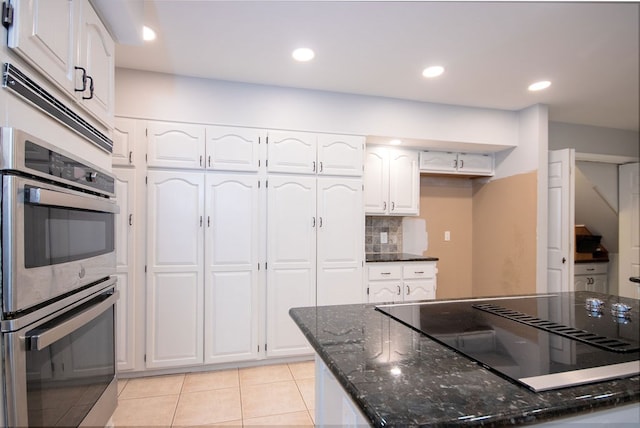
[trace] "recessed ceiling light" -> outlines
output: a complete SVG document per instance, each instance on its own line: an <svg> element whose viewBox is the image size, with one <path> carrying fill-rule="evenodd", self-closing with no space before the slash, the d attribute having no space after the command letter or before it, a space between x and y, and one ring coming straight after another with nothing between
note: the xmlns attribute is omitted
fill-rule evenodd
<svg viewBox="0 0 640 428"><path fill-rule="evenodd" d="M295 60L300 62L304 62L312 60L315 56L315 54L313 50L309 48L297 48L299 49L295 49L292 53L292 56Z"/></svg>
<svg viewBox="0 0 640 428"><path fill-rule="evenodd" d="M394 140L390 140L389 143L391 145L401 145L402 143L402 141L398 139L392 139Z"/></svg>
<svg viewBox="0 0 640 428"><path fill-rule="evenodd" d="M528 90L531 91L537 91L542 90L547 88L551 85L551 81L539 81L529 85Z"/></svg>
<svg viewBox="0 0 640 428"><path fill-rule="evenodd" d="M432 66L425 68L422 73L423 76L427 78L431 78L439 76L444 73L444 67L440 66Z"/></svg>
<svg viewBox="0 0 640 428"><path fill-rule="evenodd" d="M150 28L146 26L143 26L143 40L147 41L151 41L156 39L156 35L155 31Z"/></svg>

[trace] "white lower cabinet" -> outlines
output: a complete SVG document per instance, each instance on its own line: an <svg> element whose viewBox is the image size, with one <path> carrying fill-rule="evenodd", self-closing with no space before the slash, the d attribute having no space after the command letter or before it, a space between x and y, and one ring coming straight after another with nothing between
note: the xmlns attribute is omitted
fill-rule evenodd
<svg viewBox="0 0 640 428"><path fill-rule="evenodd" d="M347 303L359 303L363 301L361 286L364 249L363 241L362 181L358 179L342 178L318 178L311 176L280 176L270 175L268 181L267 206L267 357L309 354L312 349L287 312L294 307Z"/></svg>
<svg viewBox="0 0 640 428"><path fill-rule="evenodd" d="M607 281L608 263L576 263L574 269L574 283L575 291L587 291L603 293L607 294L609 291Z"/></svg>
<svg viewBox="0 0 640 428"><path fill-rule="evenodd" d="M368 277L367 286L368 303L400 302L435 299L437 285L436 278L437 270L435 261L427 262L379 262L367 264Z"/></svg>

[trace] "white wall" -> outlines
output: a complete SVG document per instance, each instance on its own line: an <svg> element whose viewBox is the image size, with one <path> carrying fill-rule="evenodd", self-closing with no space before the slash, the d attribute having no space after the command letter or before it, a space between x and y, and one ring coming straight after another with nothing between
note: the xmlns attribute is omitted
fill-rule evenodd
<svg viewBox="0 0 640 428"><path fill-rule="evenodd" d="M575 148L576 153L586 153L635 157L640 157L640 133L632 131L592 126L553 122L549 122L549 150L555 150L569 148Z"/></svg>
<svg viewBox="0 0 640 428"><path fill-rule="evenodd" d="M149 119L178 121L275 129L283 129L364 135L390 136L402 138L476 143L512 147L518 145L518 112L425 103L387 98L345 94L202 79L116 68L116 115Z"/></svg>

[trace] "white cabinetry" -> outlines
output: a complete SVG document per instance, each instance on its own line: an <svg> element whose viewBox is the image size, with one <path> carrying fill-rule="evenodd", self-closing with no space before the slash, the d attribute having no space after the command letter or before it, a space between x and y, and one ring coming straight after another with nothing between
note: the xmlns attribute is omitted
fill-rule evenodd
<svg viewBox="0 0 640 428"><path fill-rule="evenodd" d="M437 270L435 261L426 262L379 262L367 264L368 278L367 286L368 302L371 303L413 301L435 299Z"/></svg>
<svg viewBox="0 0 640 428"><path fill-rule="evenodd" d="M150 170L148 174L148 204L150 215L148 226L147 367L156 368L255 359L258 354L258 249L259 242L258 219L258 180L256 176L241 174Z"/></svg>
<svg viewBox="0 0 640 428"><path fill-rule="evenodd" d="M609 294L608 293L607 275L608 267L608 263L576 263L574 269L574 283L575 291L589 291Z"/></svg>
<svg viewBox="0 0 640 428"><path fill-rule="evenodd" d="M113 115L114 91L114 41L87 0L49 0L45 1L19 0L14 2L14 22L9 29L8 46L82 106L105 125L110 128Z"/></svg>
<svg viewBox="0 0 640 428"><path fill-rule="evenodd" d="M140 141L137 130L139 125L139 121L127 118L116 117L114 121L112 162L113 166L128 166L135 167L136 165L135 159L136 141Z"/></svg>
<svg viewBox="0 0 640 428"><path fill-rule="evenodd" d="M82 7L79 34L78 63L82 76L76 75L76 88L81 88L85 90L77 92L79 98L87 110L103 123L110 125L114 112L114 96L115 46L112 38L94 10L88 2L83 2Z"/></svg>
<svg viewBox="0 0 640 428"><path fill-rule="evenodd" d="M268 164L267 169L269 173L284 173L353 176L361 176L363 171L362 164L362 156L364 145L364 137L354 136L283 131L268 131Z"/></svg>
<svg viewBox="0 0 640 428"><path fill-rule="evenodd" d="M256 129L179 123L150 121L147 128L148 150L148 158L147 163L149 167L188 169L208 169L220 171L233 171L256 172L260 165L260 155L261 131Z"/></svg>
<svg viewBox="0 0 640 428"><path fill-rule="evenodd" d="M151 368L172 367L203 363L203 322L204 312L203 249L204 175L192 172L162 171L149 171L147 190L148 205L147 242L147 326L146 365Z"/></svg>
<svg viewBox="0 0 640 428"><path fill-rule="evenodd" d="M470 153L462 153L435 151L422 151L420 154L420 172L429 173L440 173L460 175L490 176L494 174L494 154Z"/></svg>
<svg viewBox="0 0 640 428"><path fill-rule="evenodd" d="M267 352L269 356L284 356L308 354L311 350L307 342L287 313L291 307L354 303L362 303L362 264L364 252L363 239L362 186L361 179L286 175L270 175L268 183L267 234Z"/></svg>
<svg viewBox="0 0 640 428"><path fill-rule="evenodd" d="M206 175L205 209L206 215L205 240L205 304L204 329L205 363L214 363L255 359L258 355L258 331L259 322L258 279L259 221L259 195L258 180L255 175L215 172Z"/></svg>
<svg viewBox="0 0 640 428"><path fill-rule="evenodd" d="M119 371L134 369L135 341L134 327L135 301L134 294L135 272L134 263L135 259L133 221L136 201L135 196L136 185L135 170L128 168L114 168L113 171L116 177L116 195L115 200L121 211L116 215L116 231L115 236L117 288L120 293L120 297L116 304L117 328L116 334L117 342L117 367Z"/></svg>
<svg viewBox="0 0 640 428"><path fill-rule="evenodd" d="M288 314L289 309L293 307L312 306L316 305L316 236L315 229L318 221L316 217L316 177L288 176L270 176L267 191L267 352L268 356L285 356L310 353L311 349L308 343Z"/></svg>
<svg viewBox="0 0 640 428"><path fill-rule="evenodd" d="M365 187L365 210L367 215L419 215L419 181L418 158L417 152L390 149L386 147L373 147L367 149L365 159L364 183Z"/></svg>

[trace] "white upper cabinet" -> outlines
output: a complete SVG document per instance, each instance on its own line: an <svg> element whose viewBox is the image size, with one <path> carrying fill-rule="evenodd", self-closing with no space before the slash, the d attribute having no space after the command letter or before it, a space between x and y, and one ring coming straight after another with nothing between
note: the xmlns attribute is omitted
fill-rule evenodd
<svg viewBox="0 0 640 428"><path fill-rule="evenodd" d="M426 173L438 173L460 175L489 176L494 174L494 154L470 153L464 153L433 151L429 150L420 152L420 171Z"/></svg>
<svg viewBox="0 0 640 428"><path fill-rule="evenodd" d="M147 129L147 152L148 156L147 163L148 167L176 168L185 169L200 169L204 168L205 160L205 126L189 124L149 121Z"/></svg>
<svg viewBox="0 0 640 428"><path fill-rule="evenodd" d="M363 173L363 154L365 141L364 137L349 135L323 134L318 134L317 145L317 165L318 174L322 175L343 176L353 176L360 177Z"/></svg>
<svg viewBox="0 0 640 428"><path fill-rule="evenodd" d="M362 172L364 137L332 134L320 134L301 132L277 131L268 131L268 172L305 174L314 175L361 176Z"/></svg>
<svg viewBox="0 0 640 428"><path fill-rule="evenodd" d="M389 150L389 197L388 212L392 215L419 215L419 181L418 158L417 152L407 151Z"/></svg>
<svg viewBox="0 0 640 428"><path fill-rule="evenodd" d="M114 112L114 83L115 61L115 43L96 13L88 2L83 2L79 32L79 57L77 61L79 67L83 69L76 73L76 89L81 87L85 90L76 93L83 104L95 117L108 126L111 124Z"/></svg>
<svg viewBox="0 0 640 428"><path fill-rule="evenodd" d="M281 131L268 131L268 160L267 171L271 173L286 173L309 174L316 174L318 167L316 159L317 143L317 135L313 133Z"/></svg>
<svg viewBox="0 0 640 428"><path fill-rule="evenodd" d="M77 20L76 1L70 0L18 0L12 2L14 9L14 22L8 32L8 46L31 64L60 88L75 97L73 76L76 57Z"/></svg>
<svg viewBox="0 0 640 428"><path fill-rule="evenodd" d="M15 7L13 24L9 26L8 45L14 51L33 66L52 83L73 98L82 107L107 127L111 127L114 113L114 62L115 45L112 38L87 0L17 0L12 3Z"/></svg>
<svg viewBox="0 0 640 428"><path fill-rule="evenodd" d="M112 164L115 166L128 166L135 167L135 162L134 151L136 147L135 142L138 137L136 132L138 123L139 122L133 119L116 117L114 121Z"/></svg>
<svg viewBox="0 0 640 428"><path fill-rule="evenodd" d="M233 171L256 172L260 166L261 148L264 145L266 133L257 129L219 126L206 126L206 168L215 170L226 171Z"/></svg>
<svg viewBox="0 0 640 428"><path fill-rule="evenodd" d="M419 181L418 158L417 152L390 149L386 147L373 147L366 150L366 157L364 178L365 194L365 212L369 215L419 215Z"/></svg>

